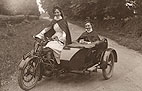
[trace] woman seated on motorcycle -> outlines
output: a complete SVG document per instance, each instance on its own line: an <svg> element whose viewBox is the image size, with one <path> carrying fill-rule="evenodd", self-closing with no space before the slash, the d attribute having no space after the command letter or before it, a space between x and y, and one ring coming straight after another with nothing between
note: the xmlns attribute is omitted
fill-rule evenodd
<svg viewBox="0 0 142 91"><path fill-rule="evenodd" d="M71 44L71 37L67 22L64 18L63 12L60 7L57 6L53 8L53 11L54 17L52 21L49 25L48 27L43 30L37 35L35 36L41 38L45 38L46 40L46 37L50 38L54 39L53 40L47 43L44 47L45 50L49 48L51 48L53 51L54 56L56 60L57 64L60 64L60 55L62 50L65 45Z"/></svg>
<svg viewBox="0 0 142 91"><path fill-rule="evenodd" d="M77 39L77 43L78 42L82 44L90 44L94 42L96 42L96 43L100 41L100 39L97 33L94 28L93 23L89 20L88 19L85 23L85 29L86 31L82 33L82 35Z"/></svg>

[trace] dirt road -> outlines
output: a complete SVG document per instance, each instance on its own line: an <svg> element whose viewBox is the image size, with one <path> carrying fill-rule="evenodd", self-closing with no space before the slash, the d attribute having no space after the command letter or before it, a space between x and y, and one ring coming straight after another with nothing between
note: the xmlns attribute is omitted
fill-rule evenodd
<svg viewBox="0 0 142 91"><path fill-rule="evenodd" d="M141 59L142 61L142 55L137 52L122 46L113 41L109 39L109 47L111 47L115 49L117 51L118 55L118 63L115 64L115 66L114 73L112 78L108 80L104 80L101 70L97 70L99 71L97 73L93 73L89 76L90 75L76 75L72 74L65 76L63 76L57 79L45 79L37 84L37 86L30 91L142 91L142 69L142 64ZM77 26L72 24L69 24L73 40L74 40L83 32L83 28ZM16 82L14 84L14 82L9 85L4 87L3 91L24 91L22 90L21 90Z"/></svg>

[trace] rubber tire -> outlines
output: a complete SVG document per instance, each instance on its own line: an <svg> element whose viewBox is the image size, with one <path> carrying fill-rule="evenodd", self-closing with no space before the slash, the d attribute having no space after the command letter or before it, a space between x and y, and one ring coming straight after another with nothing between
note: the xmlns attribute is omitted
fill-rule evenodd
<svg viewBox="0 0 142 91"><path fill-rule="evenodd" d="M109 58L106 62L108 63L108 61L110 58L111 55L113 58L113 60L111 60L112 67L111 68L109 72L108 74L106 70L107 68L106 69L102 69L103 76L105 79L106 80L110 79L112 77L114 68L114 64L115 56L113 52L111 52L109 56Z"/></svg>
<svg viewBox="0 0 142 91"><path fill-rule="evenodd" d="M35 82L30 86L26 86L23 81L23 75L24 69L28 66L25 66L22 71L22 69L19 70L18 77L18 83L21 89L26 90L24 91L28 91L34 87L35 87L35 86L37 83L39 79L40 75L40 67L37 67L36 74ZM40 66L39 64L38 66Z"/></svg>

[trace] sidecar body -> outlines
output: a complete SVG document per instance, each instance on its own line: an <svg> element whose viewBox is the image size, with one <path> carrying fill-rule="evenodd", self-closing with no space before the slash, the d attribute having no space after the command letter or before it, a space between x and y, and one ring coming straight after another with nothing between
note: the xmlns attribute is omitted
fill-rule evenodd
<svg viewBox="0 0 142 91"><path fill-rule="evenodd" d="M97 65L102 64L103 66L103 61L107 58L103 58L109 54L106 54L106 52L113 53L114 57L114 61L117 62L117 55L115 50L110 48L108 48L108 43L106 39L104 39L100 41L96 43L96 42L89 44L84 44L74 43L67 46L68 48L63 49L62 53L61 54L61 66L66 69L73 70L83 70L88 68L94 65L99 64ZM106 64L105 67L106 69Z"/></svg>

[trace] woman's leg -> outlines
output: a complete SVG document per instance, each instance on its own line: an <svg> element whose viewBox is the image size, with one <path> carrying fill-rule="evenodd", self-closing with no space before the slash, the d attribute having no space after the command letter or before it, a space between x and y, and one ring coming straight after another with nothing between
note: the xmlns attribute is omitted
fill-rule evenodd
<svg viewBox="0 0 142 91"><path fill-rule="evenodd" d="M59 65L60 63L60 57L61 51L55 50L54 49L53 53L56 60Z"/></svg>
<svg viewBox="0 0 142 91"><path fill-rule="evenodd" d="M60 64L60 55L62 50L64 46L65 45L63 45L57 41L50 41L50 43L49 41L45 47L48 47L52 49L53 51L53 53L57 63Z"/></svg>
<svg viewBox="0 0 142 91"><path fill-rule="evenodd" d="M43 49L43 53L46 54L47 60L51 60L52 59L52 55L53 51L51 48L47 47Z"/></svg>

